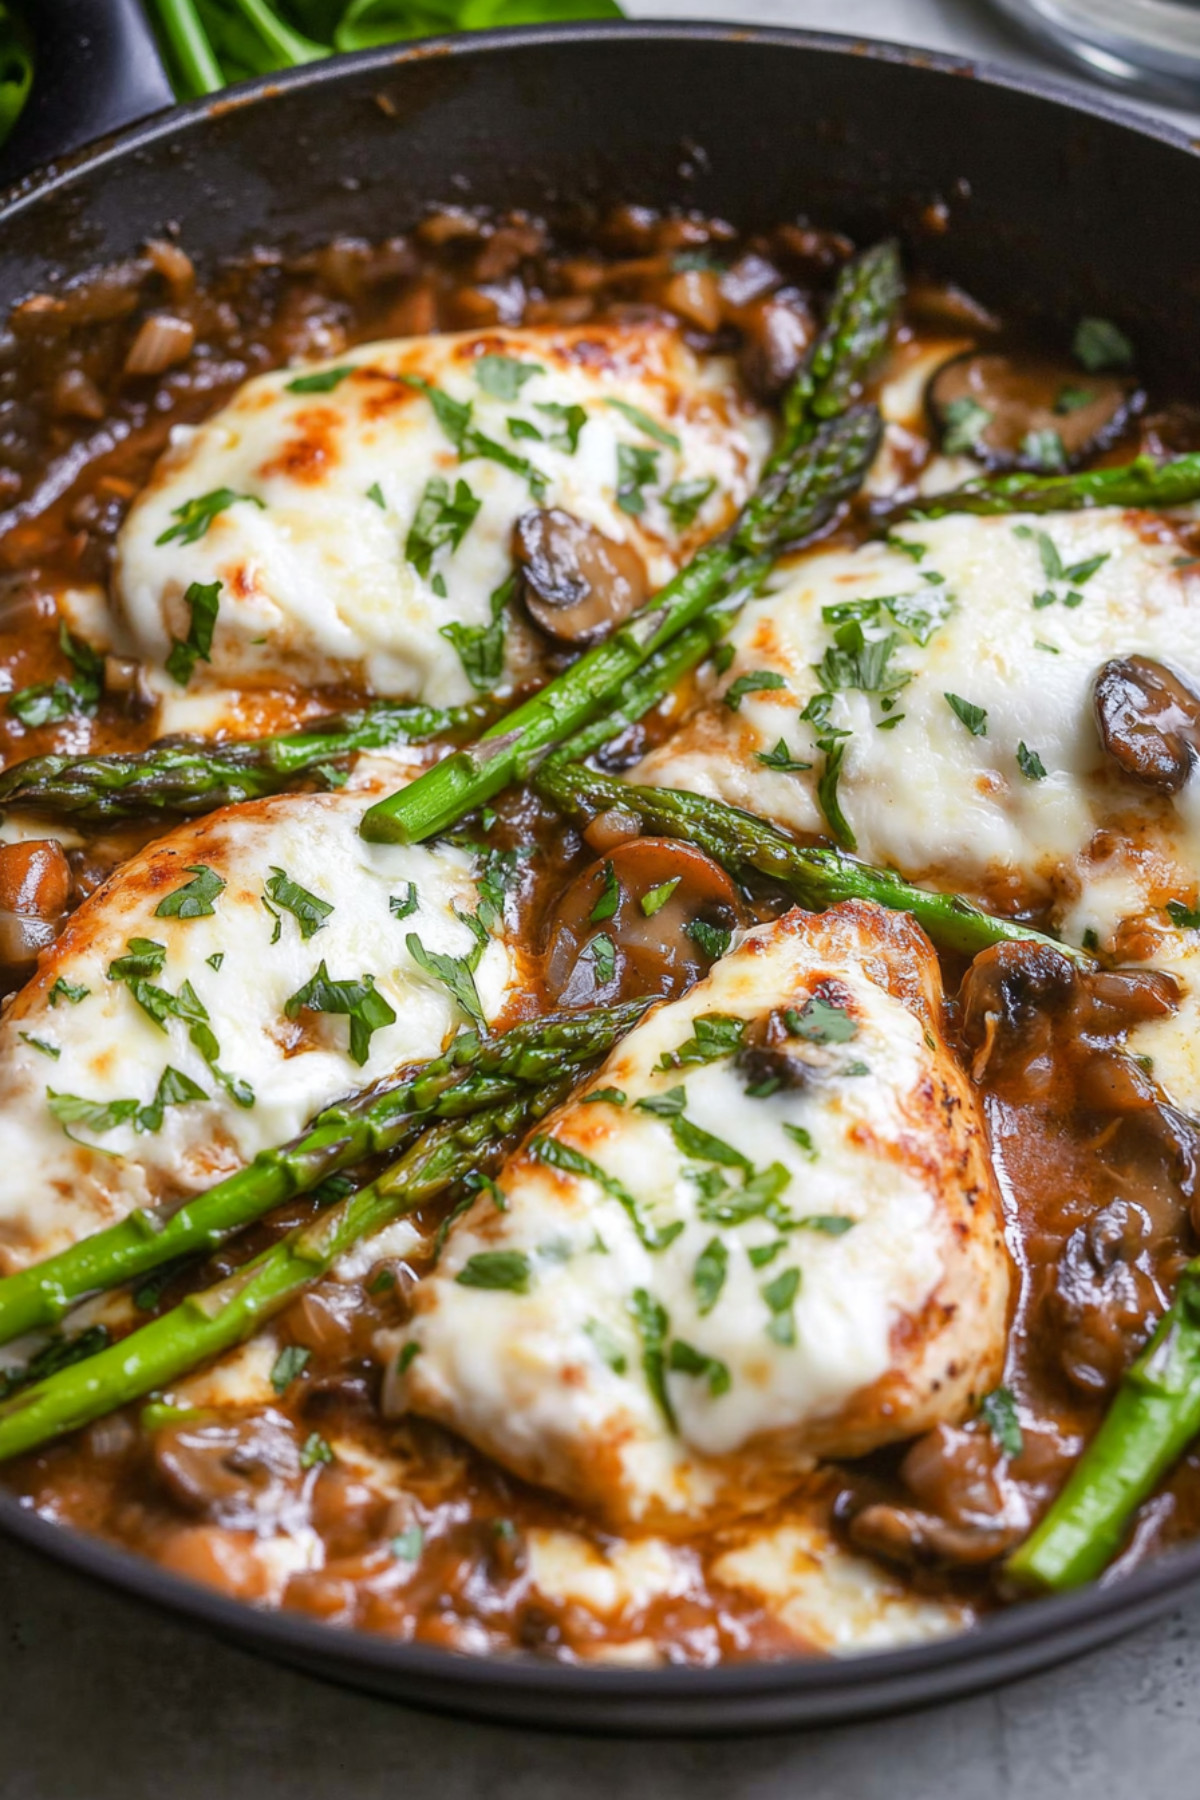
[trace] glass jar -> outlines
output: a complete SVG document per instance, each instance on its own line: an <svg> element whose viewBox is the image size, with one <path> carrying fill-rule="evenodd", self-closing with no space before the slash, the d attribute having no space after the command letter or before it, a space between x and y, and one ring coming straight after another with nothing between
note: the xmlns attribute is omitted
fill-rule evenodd
<svg viewBox="0 0 1200 1800"><path fill-rule="evenodd" d="M1200 0L993 0L994 5L1019 25L1108 83L1174 100L1178 104L1195 106L1200 99Z"/></svg>

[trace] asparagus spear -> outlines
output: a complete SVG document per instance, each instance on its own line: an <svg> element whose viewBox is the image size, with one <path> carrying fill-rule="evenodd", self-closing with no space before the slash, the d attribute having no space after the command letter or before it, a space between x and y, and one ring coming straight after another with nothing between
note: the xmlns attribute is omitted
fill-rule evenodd
<svg viewBox="0 0 1200 1800"><path fill-rule="evenodd" d="M0 807L22 807L99 824L157 813L197 815L225 805L277 793L297 776L359 751L472 733L485 725L496 709L483 701L448 710L385 701L342 715L322 719L297 731L244 742L210 745L200 740L163 740L141 753L85 757L47 755L20 762L0 774Z"/></svg>
<svg viewBox="0 0 1200 1800"><path fill-rule="evenodd" d="M846 411L889 338L904 288L899 250L895 240L886 240L855 257L843 267L835 286L826 323L783 402L784 431L773 462L777 462L812 437L820 422Z"/></svg>
<svg viewBox="0 0 1200 1800"><path fill-rule="evenodd" d="M1007 1559L1007 1572L1021 1584L1055 1592L1075 1587L1099 1575L1119 1549L1133 1514L1200 1431L1200 1258L1185 1267L1174 1300L1148 1344L1124 1376L1109 1412L1035 1532Z"/></svg>
<svg viewBox="0 0 1200 1800"><path fill-rule="evenodd" d="M512 1099L461 1124L436 1126L426 1133L379 1179L330 1208L313 1222L293 1232L213 1288L191 1295L176 1307L112 1345L41 1380L0 1405L0 1460L18 1455L166 1385L242 1341L314 1281L354 1245L491 1160L518 1128L549 1110L563 1094L562 1082Z"/></svg>
<svg viewBox="0 0 1200 1800"><path fill-rule="evenodd" d="M361 824L362 835L370 841L419 842L447 828L531 770L539 755L594 715L658 651L707 612L716 599L763 558L818 529L859 484L876 450L881 427L875 408L859 406L820 428L814 438L759 484L730 535L707 546L647 606L519 708L496 722L475 744L448 757L406 788L368 809Z"/></svg>
<svg viewBox="0 0 1200 1800"><path fill-rule="evenodd" d="M923 500L917 505L902 509L901 517L937 518L949 513L1000 514L1020 512L1039 513L1109 506L1154 509L1177 506L1200 498L1200 453L1189 453L1160 464L1148 455L1140 455L1127 464L1053 476L1038 476L1019 473L973 479L962 486Z"/></svg>
<svg viewBox="0 0 1200 1800"><path fill-rule="evenodd" d="M251 1163L185 1204L166 1219L139 1212L41 1262L0 1280L0 1343L60 1320L83 1295L134 1279L181 1256L210 1248L294 1195L312 1189L332 1173L398 1147L433 1118L459 1117L508 1099L516 1088L529 1089L606 1052L643 1013L647 1000L551 1016L524 1023L486 1042L473 1032L463 1032L444 1054L393 1087L356 1096L322 1112L309 1129L285 1145L260 1153Z"/></svg>
<svg viewBox="0 0 1200 1800"><path fill-rule="evenodd" d="M1000 940L1045 944L1053 941L1017 922L990 915L958 896L930 892L835 850L803 847L752 814L682 790L632 786L618 778L569 763L563 755L544 762L535 780L539 791L563 811L578 816L612 809L640 817L644 830L693 842L740 881L755 872L778 883L802 906L817 911L847 899L865 899L912 914L940 948L972 956ZM1053 947L1072 959L1091 964L1089 958L1056 942Z"/></svg>

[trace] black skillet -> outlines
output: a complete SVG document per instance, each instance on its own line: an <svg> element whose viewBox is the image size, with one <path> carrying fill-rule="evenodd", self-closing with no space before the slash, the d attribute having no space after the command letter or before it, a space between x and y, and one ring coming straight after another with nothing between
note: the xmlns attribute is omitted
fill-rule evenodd
<svg viewBox="0 0 1200 1800"><path fill-rule="evenodd" d="M1189 378L1200 333L1200 271L1193 252L1200 220L1200 160L1193 145L1163 127L1129 122L1098 96L1077 97L925 52L770 28L628 24L483 34L335 60L150 119L54 164L45 159L170 99L135 0L43 0L34 9L45 58L40 106L10 150L9 173L32 154L45 163L0 204L0 317L19 296L133 251L177 220L189 252L206 262L260 243L313 244L342 233L383 236L411 224L431 202L547 207L583 196L694 206L752 227L804 212L863 241L898 228L914 260L1005 312L1063 329L1085 312L1117 320L1143 349L1146 376L1176 390ZM273 1656L381 1694L520 1723L629 1732L724 1732L839 1720L943 1699L1037 1669L1106 1641L1168 1610L1200 1572L1200 1544L1076 1596L1018 1606L957 1639L853 1658L639 1672L551 1665L530 1658L474 1659L251 1609L35 1516L0 1494L0 1526L30 1546Z"/></svg>

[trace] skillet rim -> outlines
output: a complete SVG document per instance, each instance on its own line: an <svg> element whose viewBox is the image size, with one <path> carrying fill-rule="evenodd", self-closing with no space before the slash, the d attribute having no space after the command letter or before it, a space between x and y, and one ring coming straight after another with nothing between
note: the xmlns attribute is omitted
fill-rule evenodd
<svg viewBox="0 0 1200 1800"><path fill-rule="evenodd" d="M628 1733L708 1733L826 1724L934 1703L1038 1670L1101 1645L1168 1610L1173 1597L1200 1579L1200 1538L1126 1575L1105 1578L1073 1593L1031 1599L989 1615L967 1630L912 1645L849 1655L654 1669L627 1669L555 1662L521 1654L475 1655L425 1646L252 1606L170 1572L147 1558L40 1516L0 1487L0 1531L46 1558L283 1661L420 1704L502 1720L505 1701L519 1703L507 1722L573 1730L604 1726ZM0 194L0 227L76 180L234 110L371 72L385 73L433 56L474 57L556 43L641 42L764 46L834 55L978 81L1157 140L1200 165L1200 140L1168 121L1135 111L1104 93L959 55L857 36L774 26L679 20L619 20L481 31L343 55L236 84L218 94L159 111L21 178ZM536 1716L529 1708L540 1697L550 1703L551 1718Z"/></svg>

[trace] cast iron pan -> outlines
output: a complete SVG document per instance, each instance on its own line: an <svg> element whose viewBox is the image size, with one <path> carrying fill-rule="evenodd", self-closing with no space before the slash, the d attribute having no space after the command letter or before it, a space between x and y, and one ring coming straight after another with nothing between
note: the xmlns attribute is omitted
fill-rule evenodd
<svg viewBox="0 0 1200 1800"><path fill-rule="evenodd" d="M1089 312L1120 321L1177 389L1200 341L1200 269L1192 252L1200 222L1200 156L1168 129L1130 122L1097 96L1071 96L924 52L795 32L702 25L617 25L482 34L339 59L157 116L26 177L0 205L0 316L17 297L134 250L176 220L190 253L208 261L264 241L294 247L346 233L380 236L410 225L430 203L452 201L543 209L582 196L692 205L752 227L803 211L862 240L899 228L913 257L935 276L955 279L999 310L1066 324ZM1109 1585L1012 1609L958 1639L858 1658L640 1672L469 1658L254 1610L34 1517L0 1494L0 1526L30 1546L275 1657L385 1695L523 1724L632 1732L723 1732L842 1720L959 1695L1098 1645L1170 1608L1200 1572L1200 1543ZM48 69L58 69L12 158L77 144L83 120L110 127L170 98L134 0L53 0L35 8Z"/></svg>

